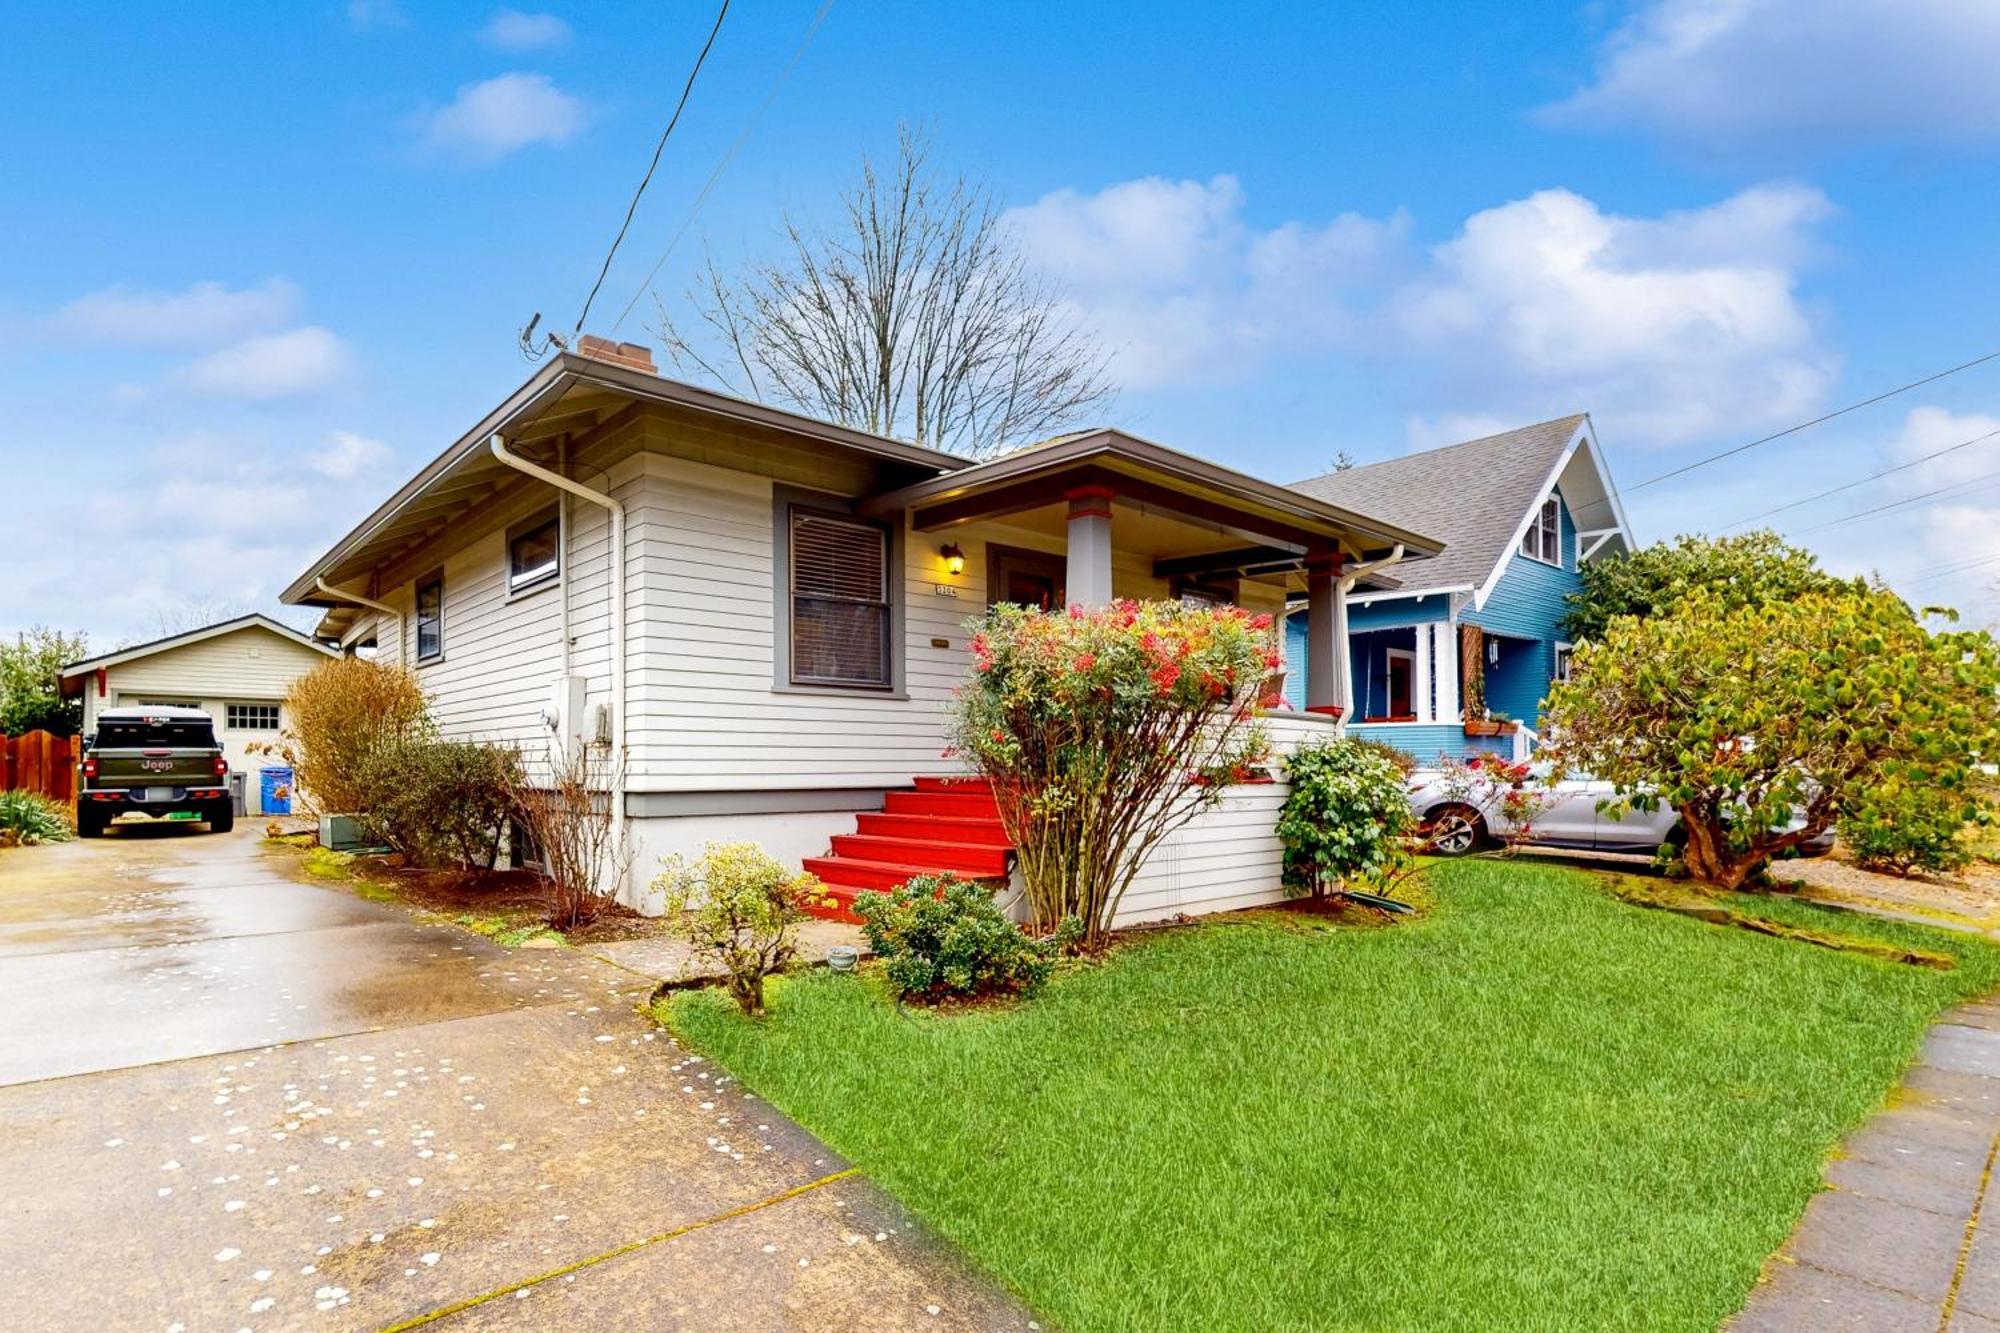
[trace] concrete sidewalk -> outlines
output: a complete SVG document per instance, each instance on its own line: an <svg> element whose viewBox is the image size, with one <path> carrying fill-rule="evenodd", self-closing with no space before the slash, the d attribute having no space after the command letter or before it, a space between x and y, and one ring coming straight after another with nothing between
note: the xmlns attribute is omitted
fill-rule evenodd
<svg viewBox="0 0 2000 1333"><path fill-rule="evenodd" d="M1812 1200L1793 1235L1771 1260L1743 1310L1728 1326L1735 1333L1846 1329L1885 1333L2000 1332L2000 1201L1988 1197L1996 1151L2000 1149L2000 998L1989 998L1947 1012L1932 1029L1892 1105L1851 1135L1826 1171L1827 1189Z"/></svg>

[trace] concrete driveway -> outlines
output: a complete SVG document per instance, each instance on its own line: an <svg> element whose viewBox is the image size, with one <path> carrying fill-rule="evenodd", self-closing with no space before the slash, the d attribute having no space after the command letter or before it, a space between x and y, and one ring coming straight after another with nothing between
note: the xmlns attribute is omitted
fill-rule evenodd
<svg viewBox="0 0 2000 1333"><path fill-rule="evenodd" d="M108 840L0 852L0 1304L6 1328L168 1330L497 1326L644 1329L999 1329L1032 1327L1026 1312L914 1226L888 1199L797 1126L659 1033L636 1012L653 980L575 951L511 951L343 891L294 881L253 830L220 837L163 826L120 831Z"/></svg>

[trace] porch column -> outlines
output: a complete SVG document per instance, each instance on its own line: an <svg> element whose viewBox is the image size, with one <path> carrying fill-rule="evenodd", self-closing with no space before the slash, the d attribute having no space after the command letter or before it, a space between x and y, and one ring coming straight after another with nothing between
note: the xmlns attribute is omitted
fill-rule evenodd
<svg viewBox="0 0 2000 1333"><path fill-rule="evenodd" d="M1112 600L1111 489L1099 486L1086 486L1065 493L1068 504L1067 537L1067 598L1070 604L1091 608L1106 605Z"/></svg>
<svg viewBox="0 0 2000 1333"><path fill-rule="evenodd" d="M1461 721L1459 701L1459 668L1456 626L1451 620L1432 624L1428 627L1435 654L1436 722L1455 725Z"/></svg>
<svg viewBox="0 0 2000 1333"><path fill-rule="evenodd" d="M1306 562L1308 596L1305 711L1342 716L1351 693L1345 590L1341 577L1342 561L1339 552L1309 552Z"/></svg>
<svg viewBox="0 0 2000 1333"><path fill-rule="evenodd" d="M1412 711L1418 723L1429 723L1435 721L1431 693L1431 680L1433 668L1433 639L1430 625L1420 625L1416 627L1412 682Z"/></svg>

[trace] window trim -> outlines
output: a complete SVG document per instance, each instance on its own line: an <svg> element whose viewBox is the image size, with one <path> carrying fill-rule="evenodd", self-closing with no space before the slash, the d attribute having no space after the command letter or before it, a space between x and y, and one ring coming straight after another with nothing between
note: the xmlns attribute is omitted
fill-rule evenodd
<svg viewBox="0 0 2000 1333"><path fill-rule="evenodd" d="M905 682L905 618L908 593L905 550L905 526L900 512L880 521L858 517L852 499L820 491L773 484L773 622L772 626L773 692L902 700L908 698ZM888 607L888 681L884 686L793 681L792 672L791 519L795 509L882 530L886 536L886 588Z"/></svg>
<svg viewBox="0 0 2000 1333"><path fill-rule="evenodd" d="M271 700L224 700L223 704L224 712L222 730L267 733L279 732L282 728L281 703ZM271 719L270 726L241 726L232 720L232 710L249 709L268 710Z"/></svg>
<svg viewBox="0 0 2000 1333"><path fill-rule="evenodd" d="M445 655L445 582L442 569L416 581L413 590L412 615L412 651L416 665L423 666L442 661ZM421 608L424 592L431 587L437 588L438 600L436 616L437 648L427 656L423 651L422 640L424 615Z"/></svg>
<svg viewBox="0 0 2000 1333"><path fill-rule="evenodd" d="M513 601L527 597L559 584L564 576L564 534L560 505L551 505L507 527L502 548L503 570L507 587L507 601ZM555 524L556 538L554 561L547 570L524 582L516 583L513 565L513 550L515 541L551 523Z"/></svg>
<svg viewBox="0 0 2000 1333"><path fill-rule="evenodd" d="M1517 554L1543 564L1557 568L1563 568L1561 536L1561 501L1559 495L1552 493L1539 502L1517 548ZM1547 529L1550 505L1555 506L1554 523L1555 559L1543 555L1544 543L1541 538Z"/></svg>
<svg viewBox="0 0 2000 1333"><path fill-rule="evenodd" d="M1570 674L1564 667L1566 657L1573 653L1575 645L1570 641L1555 640L1553 644L1550 683L1566 682L1570 678Z"/></svg>

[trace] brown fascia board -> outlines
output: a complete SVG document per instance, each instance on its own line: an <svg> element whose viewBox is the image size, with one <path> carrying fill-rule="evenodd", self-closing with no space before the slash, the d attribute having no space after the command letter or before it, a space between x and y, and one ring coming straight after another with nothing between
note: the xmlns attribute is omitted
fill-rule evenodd
<svg viewBox="0 0 2000 1333"><path fill-rule="evenodd" d="M906 464L949 471L973 466L971 459L861 431L725 395L647 372L569 353L560 353L355 527L286 588L279 599L287 604L329 605L334 601L316 589L315 579L368 542L404 508L467 458L484 457L487 439L528 416L533 407L551 394L559 396L577 384L590 384L643 401L672 405L706 415L740 422Z"/></svg>
<svg viewBox="0 0 2000 1333"><path fill-rule="evenodd" d="M861 506L864 512L879 514L937 502L1044 471L1101 458L1129 462L1248 499L1320 524L1333 524L1404 546L1408 554L1419 558L1438 554L1444 548L1441 542L1326 503L1285 486L1267 482L1121 431L1102 430L1059 443L1026 449L872 498Z"/></svg>

